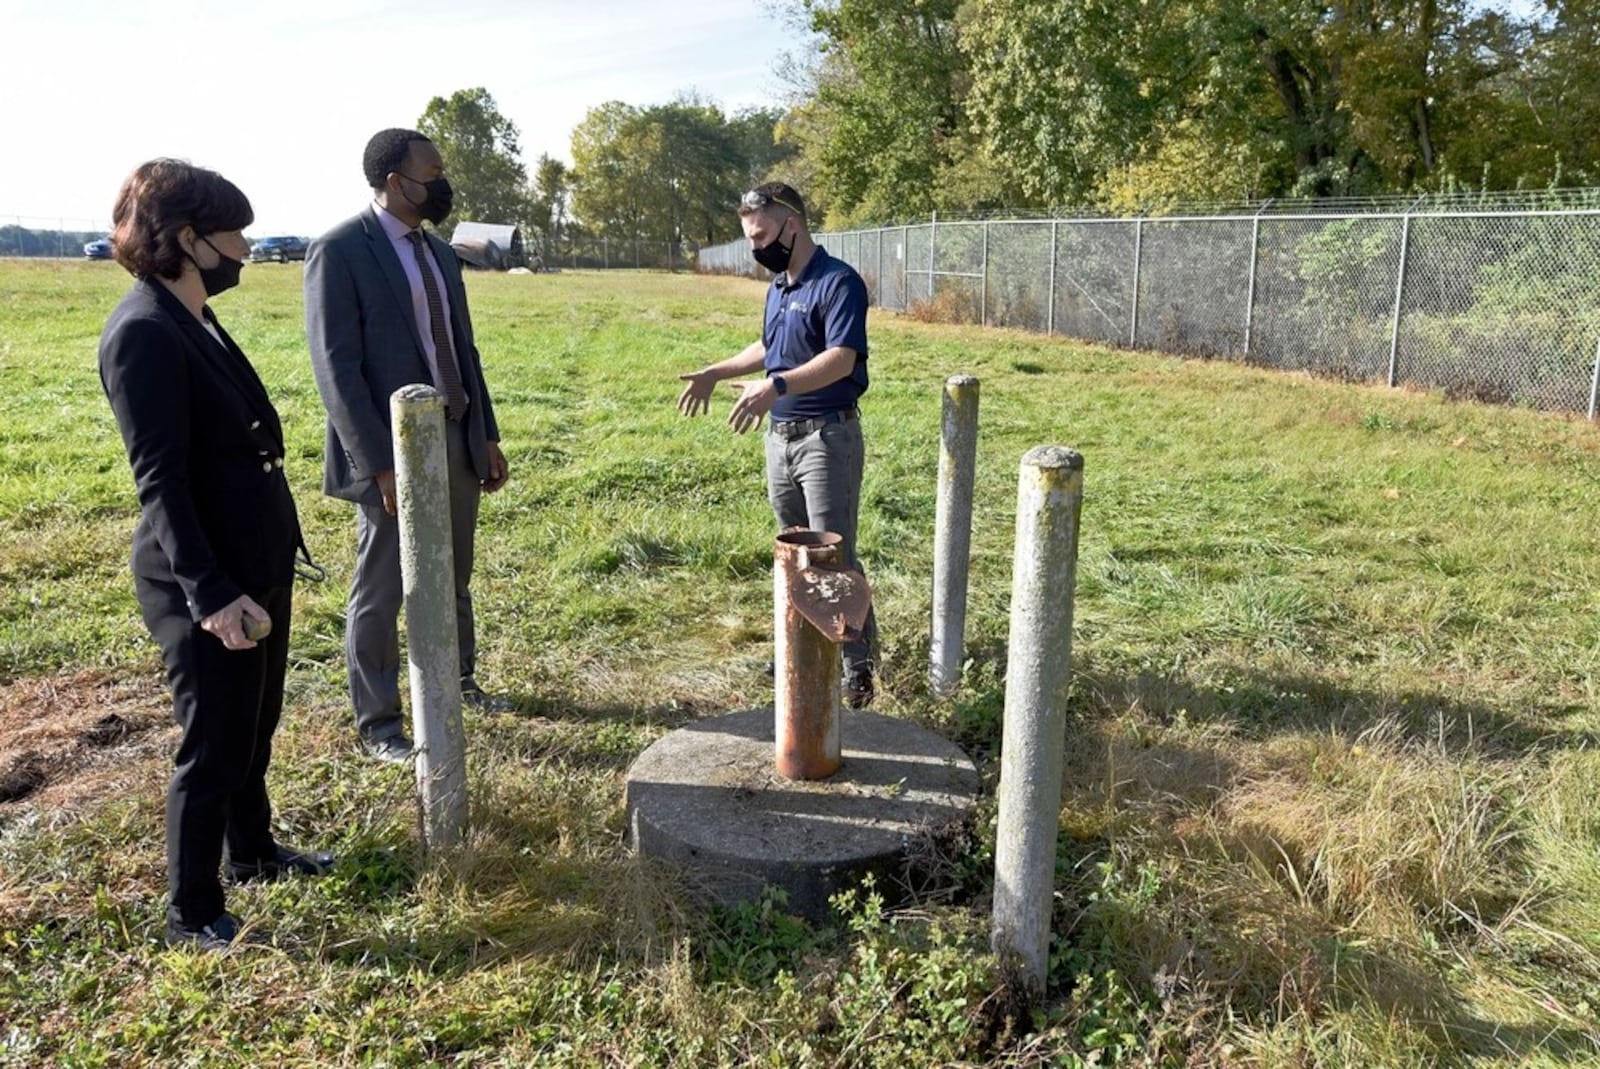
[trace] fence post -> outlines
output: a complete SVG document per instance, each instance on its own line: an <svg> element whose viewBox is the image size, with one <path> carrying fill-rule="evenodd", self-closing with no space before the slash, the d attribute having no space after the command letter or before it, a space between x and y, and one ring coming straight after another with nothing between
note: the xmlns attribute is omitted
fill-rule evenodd
<svg viewBox="0 0 1600 1069"><path fill-rule="evenodd" d="M935 293L936 247L937 214L935 210L931 215L928 288L927 299L933 300Z"/></svg>
<svg viewBox="0 0 1600 1069"><path fill-rule="evenodd" d="M886 273L883 257L884 235L884 228L880 226L877 230L877 245L878 293L878 306L883 308L883 292Z"/></svg>
<svg viewBox="0 0 1600 1069"><path fill-rule="evenodd" d="M1048 284L1049 303L1047 314L1047 336L1053 334L1056 291L1058 220L1052 218L1051 225L1051 233Z"/></svg>
<svg viewBox="0 0 1600 1069"><path fill-rule="evenodd" d="M900 310L904 310L910 306L909 287L909 226L901 227L900 252L899 258L902 266L901 303Z"/></svg>
<svg viewBox="0 0 1600 1069"><path fill-rule="evenodd" d="M1047 971L1062 779L1066 701L1069 679L1078 523L1083 489L1082 456L1058 445L1031 449L1021 461L998 807L991 945L1002 961L1016 965L1026 986L1042 992Z"/></svg>
<svg viewBox="0 0 1600 1069"><path fill-rule="evenodd" d="M431 851L459 844L466 830L468 805L461 704L459 649L456 618L452 538L444 402L433 386L413 384L395 391L391 398L401 559L407 638L406 644L416 748L415 771L421 808L423 841Z"/></svg>
<svg viewBox="0 0 1600 1069"><path fill-rule="evenodd" d="M1250 263L1247 296L1247 305L1244 332L1243 354L1246 359L1250 356L1251 350L1253 319L1257 277L1257 264L1259 256L1259 225L1261 213L1273 202L1271 197L1258 210L1252 220L1251 258Z"/></svg>
<svg viewBox="0 0 1600 1069"><path fill-rule="evenodd" d="M1136 345L1138 321L1140 306L1140 281L1142 250L1142 228L1143 220L1141 216L1135 220L1136 227L1135 240L1133 286L1129 343L1130 349Z"/></svg>
<svg viewBox="0 0 1600 1069"><path fill-rule="evenodd" d="M1597 411L1597 400L1600 400L1600 342L1597 342L1595 368L1592 379L1588 413L1589 420L1595 420Z"/></svg>
<svg viewBox="0 0 1600 1069"><path fill-rule="evenodd" d="M1400 255L1392 314L1391 336L1387 378L1387 384L1391 387L1397 386L1397 369L1398 335L1401 318L1402 298L1408 263L1409 241L1409 233L1411 221L1411 207L1408 207L1402 217L1402 229Z"/></svg>
<svg viewBox="0 0 1600 1069"><path fill-rule="evenodd" d="M930 684L935 697L948 697L958 685L965 656L964 643L978 427L979 379L962 373L947 379L942 397L941 443L937 486L930 656Z"/></svg>
<svg viewBox="0 0 1600 1069"><path fill-rule="evenodd" d="M982 225L982 276L980 286L980 294L981 310L980 321L983 326L989 325L987 316L988 268L989 224L987 218Z"/></svg>

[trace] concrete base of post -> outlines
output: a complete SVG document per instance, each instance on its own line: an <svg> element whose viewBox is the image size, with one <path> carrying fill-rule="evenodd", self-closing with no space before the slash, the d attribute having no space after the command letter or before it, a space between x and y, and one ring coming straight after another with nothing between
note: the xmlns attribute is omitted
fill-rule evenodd
<svg viewBox="0 0 1600 1069"><path fill-rule="evenodd" d="M827 780L799 781L782 778L773 766L774 724L772 708L764 707L697 722L659 739L638 758L627 776L627 813L633 847L643 856L673 863L704 898L726 905L756 899L769 884L786 891L789 911L817 922L828 919L830 897L873 873L878 887L890 900L910 898L928 887L943 843L970 819L976 803L978 778L972 762L952 743L911 723L865 712L846 712L844 760L840 770Z"/></svg>

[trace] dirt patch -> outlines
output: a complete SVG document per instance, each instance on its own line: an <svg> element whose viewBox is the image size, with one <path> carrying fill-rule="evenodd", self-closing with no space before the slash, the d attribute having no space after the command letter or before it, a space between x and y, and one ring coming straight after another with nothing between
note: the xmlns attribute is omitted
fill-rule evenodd
<svg viewBox="0 0 1600 1069"><path fill-rule="evenodd" d="M20 679L0 683L0 815L19 803L73 808L145 778L152 762L160 762L175 742L169 699L158 677L131 680L99 671Z"/></svg>

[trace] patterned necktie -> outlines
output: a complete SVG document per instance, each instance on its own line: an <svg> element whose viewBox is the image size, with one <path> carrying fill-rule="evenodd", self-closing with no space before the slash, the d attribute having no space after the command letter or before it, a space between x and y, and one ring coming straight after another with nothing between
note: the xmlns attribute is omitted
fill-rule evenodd
<svg viewBox="0 0 1600 1069"><path fill-rule="evenodd" d="M444 314L444 307L437 279L425 253L424 240L421 230L413 230L407 235L412 244L423 283L429 315L431 335L435 345L439 374L443 382L447 418L453 421L460 420L465 413L467 401L451 342L450 330Z"/></svg>

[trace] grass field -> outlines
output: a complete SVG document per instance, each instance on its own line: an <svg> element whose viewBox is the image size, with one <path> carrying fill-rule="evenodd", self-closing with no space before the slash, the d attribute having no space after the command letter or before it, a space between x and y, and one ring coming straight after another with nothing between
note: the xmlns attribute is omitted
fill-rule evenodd
<svg viewBox="0 0 1600 1069"><path fill-rule="evenodd" d="M113 264L0 262L0 797L0 975L0 1066L359 1065L819 1065L1559 1066L1600 1062L1600 430L1583 422L1251 369L875 315L861 546L885 637L883 711L941 730L975 757L991 800L998 763L1017 462L1033 444L1070 444L1085 455L1085 498L1049 1001L1019 1018L986 955L993 801L938 900L894 913L859 895L829 928L810 929L766 905L706 916L631 856L623 839L622 777L650 741L688 720L769 702L771 519L757 441L675 413L676 374L733 352L755 334L761 289L747 281L644 274L473 275L468 283L513 480L485 506L476 583L483 682L520 700L520 714L468 720L475 820L470 846L450 872L422 865L410 776L359 757L343 692L342 619L355 527L348 507L318 494L322 420L301 330L300 265L255 265L215 307L267 381L289 434L288 465L310 547L332 579L297 591L290 692L271 777L282 840L337 850L344 860L332 877L235 891L230 902L258 931L260 946L217 959L162 948L162 797L172 741L155 650L138 623L125 561L136 511L129 472L94 368L97 332L128 281ZM962 370L983 380L967 682L953 702L934 702L924 683L941 381Z"/></svg>

